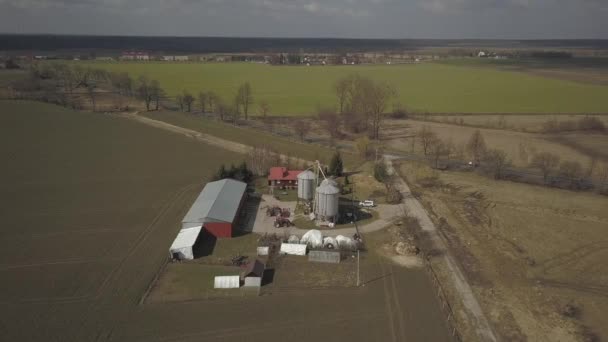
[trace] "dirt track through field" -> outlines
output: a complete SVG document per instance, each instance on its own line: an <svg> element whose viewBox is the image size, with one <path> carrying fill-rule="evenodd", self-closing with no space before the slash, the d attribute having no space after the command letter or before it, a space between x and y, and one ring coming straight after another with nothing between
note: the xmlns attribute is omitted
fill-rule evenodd
<svg viewBox="0 0 608 342"><path fill-rule="evenodd" d="M470 325L472 326L479 341L497 341L496 337L490 324L472 290L468 282L447 246L445 242L440 235L424 208L420 203L412 194L406 182L394 170L391 158L385 158L388 173L393 176L396 187L402 194L404 199L404 204L410 214L417 218L422 229L430 234L433 243L435 248L442 252L437 258L441 258L447 267L451 278L451 282L463 303L463 307L467 310L467 315Z"/></svg>
<svg viewBox="0 0 608 342"><path fill-rule="evenodd" d="M201 133L197 131L173 125L162 121L156 120L140 115L136 112L136 113L125 114L127 118L158 128L164 129L176 133L181 134L210 145L218 147L235 152L244 154L249 153L252 149L252 147L206 134Z"/></svg>

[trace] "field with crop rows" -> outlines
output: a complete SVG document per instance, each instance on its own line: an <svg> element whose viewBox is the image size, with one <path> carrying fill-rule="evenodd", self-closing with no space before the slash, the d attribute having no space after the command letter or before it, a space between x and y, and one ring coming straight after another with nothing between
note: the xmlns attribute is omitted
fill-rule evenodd
<svg viewBox="0 0 608 342"><path fill-rule="evenodd" d="M0 339L8 341L243 341L265 341L286 338L293 341L386 341L390 340L451 341L440 307L424 270L396 266L372 253L362 256L361 277L366 286L359 288L330 287L312 288L294 287L288 274L274 284L271 295L259 297L218 298L213 300L166 301L179 296L143 304L141 300L168 257L168 249L179 228L179 222L203 185L221 163L236 163L245 156L207 145L189 138L115 115L71 111L55 106L30 102L0 101L0 150L6 161L0 171L0 184L3 194L0 204L0 322ZM168 293L191 292L210 287L204 275L191 274L184 289L177 283L165 284ZM224 248L223 241L214 248Z"/></svg>
<svg viewBox="0 0 608 342"><path fill-rule="evenodd" d="M565 113L608 112L607 87L580 83L488 68L446 65L436 63L401 65L311 66L276 66L248 63L139 63L135 62L121 63L81 63L114 71L128 72L135 77L143 75L159 80L169 95L175 96L185 90L196 94L200 91L214 91L227 101L232 100L238 86L247 81L251 83L256 103L264 100L269 103L272 115L313 115L318 106L336 106L336 101L332 87L338 79L351 74L357 74L394 85L398 91L398 97L393 101L416 111L474 113Z"/></svg>

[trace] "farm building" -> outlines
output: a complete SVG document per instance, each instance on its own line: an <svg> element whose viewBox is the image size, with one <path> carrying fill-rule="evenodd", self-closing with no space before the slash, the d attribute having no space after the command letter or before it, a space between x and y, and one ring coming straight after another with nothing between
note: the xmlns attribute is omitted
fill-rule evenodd
<svg viewBox="0 0 608 342"><path fill-rule="evenodd" d="M123 52L121 56L120 57L121 60L131 60L146 61L150 60L150 58L149 54L145 52L127 51L128 52Z"/></svg>
<svg viewBox="0 0 608 342"><path fill-rule="evenodd" d="M285 167L271 167L268 178L268 185L273 186L284 189L289 188L293 189L297 187L298 183L298 179L297 176L303 171L299 170L289 170Z"/></svg>
<svg viewBox="0 0 608 342"><path fill-rule="evenodd" d="M201 226L191 228L183 229L179 232L176 238L172 244L170 248L170 253L172 258L181 260L186 259L190 260L194 259L193 246L195 245L201 230Z"/></svg>
<svg viewBox="0 0 608 342"><path fill-rule="evenodd" d="M194 227L202 227L208 232L218 238L227 237L232 237L234 228L238 223L239 214L245 200L246 183L230 179L225 179L208 183L199 195L185 216L182 221L182 230Z"/></svg>

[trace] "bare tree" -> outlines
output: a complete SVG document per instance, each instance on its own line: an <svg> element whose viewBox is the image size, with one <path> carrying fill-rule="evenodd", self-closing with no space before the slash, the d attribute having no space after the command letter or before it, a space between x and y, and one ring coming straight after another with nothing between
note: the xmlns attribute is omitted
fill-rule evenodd
<svg viewBox="0 0 608 342"><path fill-rule="evenodd" d="M183 99L184 104L187 109L188 112L191 112L191 108L193 103L194 103L195 99L193 95L186 91L184 91L182 99Z"/></svg>
<svg viewBox="0 0 608 342"><path fill-rule="evenodd" d="M293 128L295 132L298 136L300 138L301 142L305 142L304 141L305 136L309 133L311 129L311 125L309 121L305 120L295 120L293 124Z"/></svg>
<svg viewBox="0 0 608 342"><path fill-rule="evenodd" d="M452 139L450 137L444 144L444 154L448 162L448 164L452 156L456 151L456 146Z"/></svg>
<svg viewBox="0 0 608 342"><path fill-rule="evenodd" d="M184 108L185 104L184 99L182 95L177 95L176 97L176 101L179 107L180 107L180 111L184 112Z"/></svg>
<svg viewBox="0 0 608 342"><path fill-rule="evenodd" d="M265 119L270 112L270 106L267 101L263 100L259 105L259 111L261 116Z"/></svg>
<svg viewBox="0 0 608 342"><path fill-rule="evenodd" d="M384 113L390 99L396 96L396 89L387 83L380 83L376 84L373 84L367 97L369 112L371 120L372 138L378 141L382 121L384 117Z"/></svg>
<svg viewBox="0 0 608 342"><path fill-rule="evenodd" d="M579 183L583 176L583 169L580 163L575 161L562 161L559 168L560 175L566 178L570 181L570 186L575 187Z"/></svg>
<svg viewBox="0 0 608 342"><path fill-rule="evenodd" d="M490 169L495 179L501 179L503 175L504 170L510 163L505 152L501 150L497 149L491 149L486 151L484 155L484 160L486 161L487 165Z"/></svg>
<svg viewBox="0 0 608 342"><path fill-rule="evenodd" d="M137 88L137 92L139 99L143 100L146 106L146 110L149 111L152 100L152 95L150 83L149 79L145 76L141 76L138 80Z"/></svg>
<svg viewBox="0 0 608 342"><path fill-rule="evenodd" d="M467 149L472 159L476 166L483 157L486 150L485 140L484 140L483 136L479 130L476 130L472 135L469 140L467 144Z"/></svg>
<svg viewBox="0 0 608 342"><path fill-rule="evenodd" d="M600 192L603 192L608 190L608 183L607 185L608 179L608 163L603 163L599 170L599 175L598 179L599 183L599 188Z"/></svg>
<svg viewBox="0 0 608 342"><path fill-rule="evenodd" d="M339 137L340 135L339 127L340 123L340 116L331 109L323 108L318 109L318 116L320 120L324 123L325 128L329 134L332 140Z"/></svg>
<svg viewBox="0 0 608 342"><path fill-rule="evenodd" d="M370 144L371 142L367 136L364 136L359 138L355 141L356 145L356 148L358 153L362 158L367 159L369 155L370 151L369 152Z"/></svg>
<svg viewBox="0 0 608 342"><path fill-rule="evenodd" d="M586 178L591 180L593 177L594 172L598 162L598 160L597 158L594 154L589 161L589 163L586 172Z"/></svg>
<svg viewBox="0 0 608 342"><path fill-rule="evenodd" d="M229 113L229 109L227 105L222 101L218 98L216 102L216 108L217 114L218 114L221 121L224 121L227 115L228 117Z"/></svg>
<svg viewBox="0 0 608 342"><path fill-rule="evenodd" d="M271 166L273 166L272 161L273 160L272 153L267 147L263 146L254 147L252 151L247 155L248 157L247 164L254 173L256 175L261 176L266 175Z"/></svg>
<svg viewBox="0 0 608 342"><path fill-rule="evenodd" d="M556 155L549 152L541 152L534 155L531 162L531 166L539 169L543 175L543 179L545 183L546 183L550 175L555 171L559 164L560 158Z"/></svg>
<svg viewBox="0 0 608 342"><path fill-rule="evenodd" d="M208 94L205 92L199 92L198 96L199 104L201 108L201 112L204 113L206 112L206 107L208 100Z"/></svg>
<svg viewBox="0 0 608 342"><path fill-rule="evenodd" d="M352 77L347 77L338 80L334 86L334 90L338 101L339 111L340 114L343 114L347 105L348 100L349 102L349 97L352 85Z"/></svg>
<svg viewBox="0 0 608 342"><path fill-rule="evenodd" d="M422 147L423 149L424 155L428 155L428 154L433 143L437 140L437 134L425 125L418 131L418 133L417 134L421 142Z"/></svg>
<svg viewBox="0 0 608 342"><path fill-rule="evenodd" d="M152 80L150 84L150 90L151 100L154 101L155 105L155 110L158 111L160 107L160 103L163 96L164 96L164 92L162 88L160 87L160 83L156 80Z"/></svg>
<svg viewBox="0 0 608 342"><path fill-rule="evenodd" d="M110 77L110 83L114 89L118 90L119 94L125 96L131 96L133 92L133 81L130 77L128 73L124 72L120 73L111 73L109 79Z"/></svg>
<svg viewBox="0 0 608 342"><path fill-rule="evenodd" d="M214 105L219 102L219 99L217 95L212 91L208 91L207 94L207 98L209 109L209 111L213 113L214 111Z"/></svg>
<svg viewBox="0 0 608 342"><path fill-rule="evenodd" d="M96 111L96 96L97 98L96 89L96 85L94 82L90 82L86 85L86 89L90 99L92 106L92 111Z"/></svg>
<svg viewBox="0 0 608 342"><path fill-rule="evenodd" d="M432 141L432 142L430 146L430 151L434 161L434 168L438 168L439 166L439 162L442 156L446 155L446 148L445 144L439 139L437 138Z"/></svg>
<svg viewBox="0 0 608 342"><path fill-rule="evenodd" d="M243 113L245 117L245 120L248 120L248 114L249 106L253 103L253 99L252 90L249 82L245 82L244 84L239 87L237 92L236 101L237 108L240 107L243 109Z"/></svg>

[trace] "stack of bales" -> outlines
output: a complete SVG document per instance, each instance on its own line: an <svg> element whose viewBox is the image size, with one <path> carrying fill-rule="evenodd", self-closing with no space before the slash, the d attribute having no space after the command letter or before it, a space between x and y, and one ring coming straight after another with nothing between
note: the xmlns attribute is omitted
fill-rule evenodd
<svg viewBox="0 0 608 342"><path fill-rule="evenodd" d="M340 191L335 181L331 179L325 179L316 190L315 207L315 214L320 218L326 220L335 221L338 215L339 199Z"/></svg>
<svg viewBox="0 0 608 342"><path fill-rule="evenodd" d="M307 201L313 201L314 187L315 175L311 170L307 170L302 172L297 176L298 182L298 198Z"/></svg>

